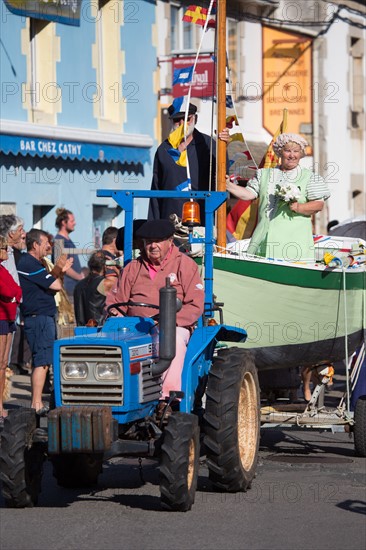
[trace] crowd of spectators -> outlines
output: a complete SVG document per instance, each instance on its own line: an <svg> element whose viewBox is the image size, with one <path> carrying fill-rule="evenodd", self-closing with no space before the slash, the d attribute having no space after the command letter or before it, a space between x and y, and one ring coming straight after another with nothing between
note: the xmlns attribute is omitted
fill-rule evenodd
<svg viewBox="0 0 366 550"><path fill-rule="evenodd" d="M85 257L80 255L70 237L76 226L76 221L72 211L60 207L56 212L56 222L57 234L54 236L40 229L34 228L25 233L23 219L12 214L0 215L0 429L8 412L3 405L5 373L30 375L31 385L31 406L40 415L46 414L49 408L43 399L44 388L53 359L53 345L56 338L61 334L60 327L65 326L71 328L75 325L97 325L101 323L105 307L106 293L116 284L120 269L118 258L122 253L116 248L117 228L109 226L103 233L101 250L96 250L91 254L85 267L81 266L80 258Z"/></svg>

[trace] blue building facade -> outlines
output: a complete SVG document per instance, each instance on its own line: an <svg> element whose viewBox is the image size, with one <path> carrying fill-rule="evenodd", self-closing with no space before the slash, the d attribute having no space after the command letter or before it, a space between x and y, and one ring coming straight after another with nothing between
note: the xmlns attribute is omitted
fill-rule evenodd
<svg viewBox="0 0 366 550"><path fill-rule="evenodd" d="M79 24L65 24L59 16L48 19L12 12L11 0L1 1L0 44L1 108L0 166L0 213L14 212L25 220L25 229L36 227L55 233L55 209L63 205L75 214L77 225L72 237L78 248L98 244L100 236L108 225L123 226L123 215L111 199L96 197L96 189L149 188L151 181L152 159L156 144L153 139L157 104L157 97L154 85L156 66L156 50L154 42L156 4L147 0L140 0L130 3L111 0L69 0L69 4L78 4L80 9ZM136 218L146 215L146 203L140 203L135 214Z"/></svg>

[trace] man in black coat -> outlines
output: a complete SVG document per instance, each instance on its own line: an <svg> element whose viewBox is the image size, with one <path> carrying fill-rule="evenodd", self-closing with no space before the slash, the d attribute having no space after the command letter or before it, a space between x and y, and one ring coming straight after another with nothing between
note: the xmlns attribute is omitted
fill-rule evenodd
<svg viewBox="0 0 366 550"><path fill-rule="evenodd" d="M189 102L186 139L181 141L175 149L169 140L172 134L159 146L155 154L151 190L179 190L188 191L187 176L187 167L179 160L179 156L186 152L189 164L192 191L206 191L215 189L216 159L216 144L209 136L198 131L195 127L197 120L197 107ZM152 198L149 204L148 220L163 219L169 219L170 214L176 214L181 218L183 205L187 201L183 199L160 199ZM177 111L174 102L168 109L169 117L172 122L172 132L184 124L185 111ZM219 135L226 143L229 139L229 132L226 128ZM201 224L204 225L204 212L201 203Z"/></svg>

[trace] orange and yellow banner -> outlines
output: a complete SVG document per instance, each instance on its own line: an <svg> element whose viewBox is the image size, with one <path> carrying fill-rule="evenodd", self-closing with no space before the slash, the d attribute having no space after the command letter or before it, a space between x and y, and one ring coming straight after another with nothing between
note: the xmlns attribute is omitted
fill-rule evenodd
<svg viewBox="0 0 366 550"><path fill-rule="evenodd" d="M287 109L284 108L282 116L283 117L279 127L273 137L263 158L258 168L273 168L277 166L279 160L277 155L274 152L273 148L273 144L277 138L281 133L287 133L287 117L288 113Z"/></svg>

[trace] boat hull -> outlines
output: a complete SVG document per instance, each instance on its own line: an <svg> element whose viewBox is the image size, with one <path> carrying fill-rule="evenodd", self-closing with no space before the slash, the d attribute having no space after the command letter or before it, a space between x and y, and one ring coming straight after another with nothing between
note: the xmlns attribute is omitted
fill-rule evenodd
<svg viewBox="0 0 366 550"><path fill-rule="evenodd" d="M251 348L254 354L257 367L260 371L273 369L286 368L297 366L313 366L317 364L325 364L332 363L343 360L346 354L345 349L345 337L336 338L312 343L301 343L293 345L273 346L258 348ZM348 336L348 355L352 354L361 344L365 339L365 332L361 330Z"/></svg>
<svg viewBox="0 0 366 550"><path fill-rule="evenodd" d="M224 302L224 317L225 323L243 328L248 332L248 338L243 347L254 351L258 370L317 364L341 360L352 354L365 338L365 271L363 267L343 271L339 269L325 269L319 266L310 267L297 264L282 264L262 259L247 259L220 256L214 258L214 291L219 302Z"/></svg>

